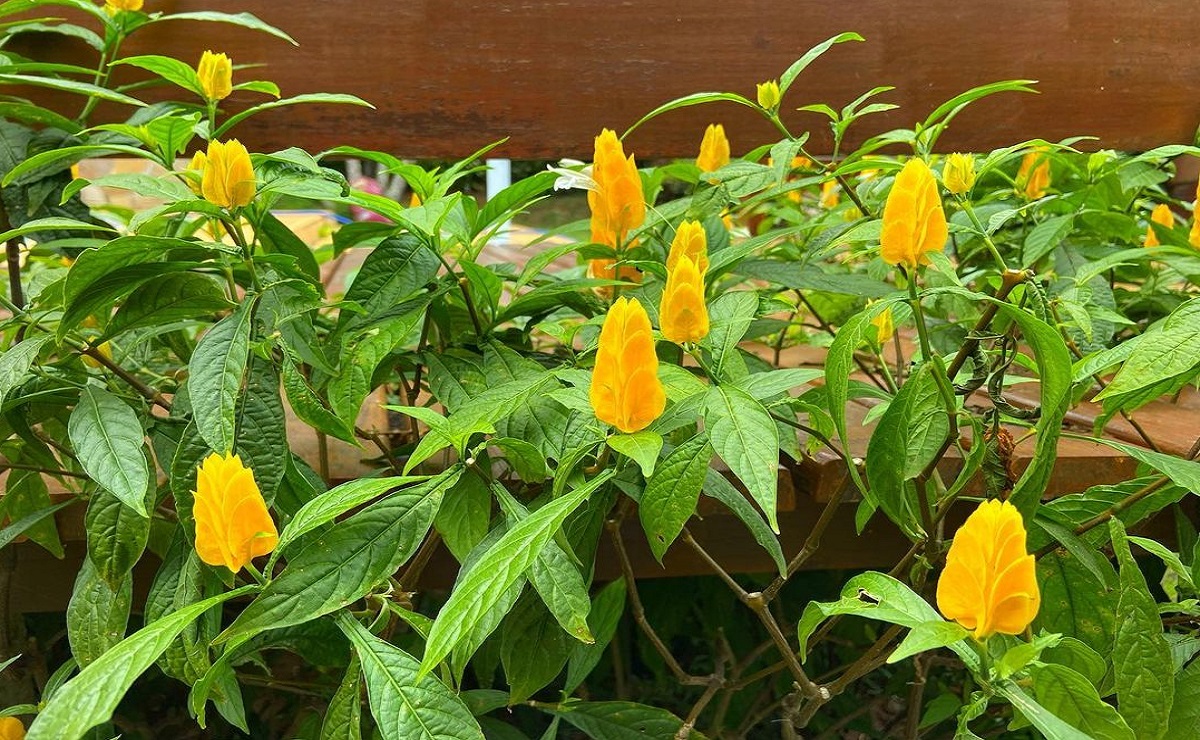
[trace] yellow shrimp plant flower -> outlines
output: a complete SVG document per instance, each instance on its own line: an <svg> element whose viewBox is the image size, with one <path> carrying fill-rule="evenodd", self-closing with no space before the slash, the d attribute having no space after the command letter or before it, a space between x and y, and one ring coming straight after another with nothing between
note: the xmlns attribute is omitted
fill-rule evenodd
<svg viewBox="0 0 1200 740"><path fill-rule="evenodd" d="M232 139L227 142L210 141L204 160L201 190L204 198L215 205L227 208L239 208L247 205L253 200L256 189L255 175L249 154L244 146L237 139Z"/></svg>
<svg viewBox="0 0 1200 740"><path fill-rule="evenodd" d="M144 4L144 0L106 0L104 9L110 15L114 15L120 11L137 11L141 10Z"/></svg>
<svg viewBox="0 0 1200 740"><path fill-rule="evenodd" d="M657 375L658 363L648 315L637 299L620 297L610 307L602 327L589 396L597 418L625 433L632 433L642 430L660 416L665 407L665 390Z"/></svg>
<svg viewBox="0 0 1200 740"><path fill-rule="evenodd" d="M972 631L977 640L982 641L996 633L1015 635L1024 631L1036 616L1040 605L1040 594L1036 578L1036 564L1034 556L1026 551L1026 534L1021 513L1008 501L990 500L981 504L957 531L947 555L945 568L938 582L936 596L938 606L943 615Z"/></svg>
<svg viewBox="0 0 1200 740"><path fill-rule="evenodd" d="M0 717L0 740L23 740L26 735L26 731L22 722L15 717L8 716L6 717Z"/></svg>
<svg viewBox="0 0 1200 740"><path fill-rule="evenodd" d="M646 211L641 181L633 154L626 157L621 142L613 130L603 129L600 135L595 138L592 178L596 188L588 191L588 201L591 212L591 233L593 242L617 248L624 246L628 233L643 223Z"/></svg>
<svg viewBox="0 0 1200 740"><path fill-rule="evenodd" d="M928 253L943 250L948 234L948 226L935 179L932 172L922 159L915 158L908 161L896 177L884 207L881 236L881 257L889 265L901 265L910 270L929 262Z"/></svg>
<svg viewBox="0 0 1200 740"><path fill-rule="evenodd" d="M1154 207L1151 213L1150 221L1169 228L1174 225L1174 217L1169 206L1163 202ZM1152 226L1148 224L1144 242L1144 247L1154 247L1160 245L1160 241Z"/></svg>
<svg viewBox="0 0 1200 740"><path fill-rule="evenodd" d="M212 101L219 101L229 96L232 91L232 64L230 59L225 53L215 53L207 49L203 53L197 68L197 76L205 97Z"/></svg>
<svg viewBox="0 0 1200 740"><path fill-rule="evenodd" d="M1025 196L1031 199L1043 198L1051 182L1051 175L1048 151L1043 148L1039 148L1026 154L1023 158L1018 170L1016 181L1017 187Z"/></svg>
<svg viewBox="0 0 1200 740"><path fill-rule="evenodd" d="M202 560L209 565L226 567L237 573L254 558L273 552L278 542L277 530L251 470L245 466L238 455L213 453L198 468L193 512L196 526L196 550Z"/></svg>
<svg viewBox="0 0 1200 740"><path fill-rule="evenodd" d="M677 344L693 344L699 342L709 333L710 323L704 296L704 278L696 264L689 256L681 255L677 260L674 267L668 270L668 275L660 305L661 332L666 339Z"/></svg>
<svg viewBox="0 0 1200 740"><path fill-rule="evenodd" d="M703 172L712 172L730 163L730 144L722 124L709 124L706 129L696 161L697 167Z"/></svg>
<svg viewBox="0 0 1200 740"><path fill-rule="evenodd" d="M666 266L669 272L673 270L680 257L686 256L693 261L702 276L707 272L709 261L707 254L707 244L706 233L703 226L699 221L685 220L679 226L674 237L668 253Z"/></svg>

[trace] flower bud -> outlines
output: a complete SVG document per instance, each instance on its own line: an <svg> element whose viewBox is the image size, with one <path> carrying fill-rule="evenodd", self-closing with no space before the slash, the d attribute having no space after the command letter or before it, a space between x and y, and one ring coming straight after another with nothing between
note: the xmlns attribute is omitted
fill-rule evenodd
<svg viewBox="0 0 1200 740"><path fill-rule="evenodd" d="M703 172L712 172L728 164L730 160L730 146L722 124L710 124L706 129L700 148L699 154L696 160L697 167Z"/></svg>
<svg viewBox="0 0 1200 740"><path fill-rule="evenodd" d="M680 257L685 256L692 260L702 276L707 272L709 261L707 254L707 242L706 233L702 224L698 221L684 220L677 229L669 251L666 264L669 273L674 268Z"/></svg>
<svg viewBox="0 0 1200 740"><path fill-rule="evenodd" d="M974 155L968 154L952 153L946 157L943 172L943 182L947 190L953 194L962 195L970 191L975 181L975 164Z"/></svg>
<svg viewBox="0 0 1200 740"><path fill-rule="evenodd" d="M768 111L774 111L781 102L781 92L778 83L774 80L769 81L757 84L756 95L759 106Z"/></svg>
<svg viewBox="0 0 1200 740"><path fill-rule="evenodd" d="M256 189L256 180L250 157L245 147L236 138L224 143L214 140L209 142L201 185L201 191L205 199L216 205L230 209L243 207L253 200Z"/></svg>
<svg viewBox="0 0 1200 740"><path fill-rule="evenodd" d="M876 344L882 345L891 339L894 334L894 319L892 309L890 306L873 318L871 322L876 328Z"/></svg>
<svg viewBox="0 0 1200 740"><path fill-rule="evenodd" d="M206 50L203 54L197 68L197 75L205 97L211 101L218 101L227 97L232 91L232 63L227 55Z"/></svg>
<svg viewBox="0 0 1200 740"><path fill-rule="evenodd" d="M4 717L0 717L0 740L23 740L26 736L26 731L23 723L15 717L9 716Z"/></svg>

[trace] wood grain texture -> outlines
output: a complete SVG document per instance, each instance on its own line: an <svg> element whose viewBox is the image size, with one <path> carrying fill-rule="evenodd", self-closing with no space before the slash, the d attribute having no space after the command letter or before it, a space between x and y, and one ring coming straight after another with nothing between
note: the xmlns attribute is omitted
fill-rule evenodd
<svg viewBox="0 0 1200 740"><path fill-rule="evenodd" d="M978 103L958 119L942 141L942 149L984 150L1035 137L1097 136L1099 146L1138 150L1169 142L1190 142L1200 119L1200 56L1194 53L1200 5L1191 0L1121 3L1104 0L1016 0L999 4L938 0L920 4L875 0L844 2L613 0L442 0L332 2L261 0L147 0L148 11L249 11L293 34L301 46L215 24L163 23L136 34L123 51L128 54L167 52L189 61L206 48L228 52L237 64L266 64L266 69L238 73L275 79L287 95L317 91L354 93L378 106L378 111L334 106L309 106L263 115L242 126L236 134L263 152L297 144L314 151L345 143L424 159L461 157L494 140L512 137L497 155L515 158L590 156L592 138L603 125L622 130L654 107L674 97L703 90L735 90L754 98L754 83L776 77L810 46L841 31L858 31L868 42L838 45L803 74L784 101L785 110L821 101L840 107L876 84L898 88L881 98L902 107L863 125L862 134L913 124L951 96L975 85L1016 77L1039 80L1040 95L1008 94ZM632 135L631 146L640 158L694 155L706 122L724 121L737 154L778 137L748 110L724 103L665 115ZM830 148L822 120L793 113L795 131L812 127L815 152ZM229 101L234 109L257 98L241 92ZM56 37L41 36L36 44L62 44Z"/></svg>

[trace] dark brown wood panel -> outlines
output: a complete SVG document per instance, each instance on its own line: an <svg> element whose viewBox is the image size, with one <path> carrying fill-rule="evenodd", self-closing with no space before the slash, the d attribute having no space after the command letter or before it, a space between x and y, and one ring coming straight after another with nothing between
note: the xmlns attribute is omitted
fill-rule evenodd
<svg viewBox="0 0 1200 740"><path fill-rule="evenodd" d="M784 102L787 109L818 101L840 106L877 84L898 88L882 98L902 108L865 126L865 132L910 125L946 99L972 86L1003 79L1039 79L1040 95L1010 94L979 103L955 123L942 148L984 150L1037 136L1053 139L1082 134L1100 137L1099 146L1134 149L1190 140L1200 119L1200 62L1194 30L1200 22L1200 5L1193 0L1117 3L1106 0L1021 0L983 3L940 0L919 4L877 0L850 2L613 0L435 0L334 2L305 0L147 0L147 10L247 10L293 34L302 47L217 24L165 23L137 34L124 53L167 52L190 60L206 48L229 52L236 63L266 63L263 75L278 81L286 94L320 91L355 93L379 107L375 111L318 105L263 115L236 132L260 151L298 144L314 151L345 143L413 157L460 157L495 139L513 137L497 155L518 158L586 156L601 125L621 129L669 98L704 90L736 90L753 97L754 83L774 77L813 44L842 31L859 31L868 42L837 46L805 72ZM640 156L692 156L709 121L726 122L736 154L776 137L772 130L747 110L725 103L666 115L632 136L632 149ZM828 149L823 122L793 114L797 130L814 125L814 150ZM254 96L239 94L232 104L243 105ZM61 43L43 36L38 44Z"/></svg>

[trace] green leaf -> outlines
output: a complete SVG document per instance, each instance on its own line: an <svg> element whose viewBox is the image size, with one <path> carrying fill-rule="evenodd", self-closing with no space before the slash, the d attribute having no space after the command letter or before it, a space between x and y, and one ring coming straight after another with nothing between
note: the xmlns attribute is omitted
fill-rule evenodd
<svg viewBox="0 0 1200 740"><path fill-rule="evenodd" d="M773 419L764 407L745 392L735 387L719 386L708 391L705 407L705 421L713 449L745 485L751 497L759 506L774 532L779 533L776 507L779 461L779 431Z"/></svg>
<svg viewBox="0 0 1200 740"><path fill-rule="evenodd" d="M17 85L27 85L80 94L102 100L145 108L146 103L127 95L93 84L68 79L38 75L8 74L0 74L0 83L7 83ZM7 238L0 236L0 240Z"/></svg>
<svg viewBox="0 0 1200 740"><path fill-rule="evenodd" d="M1021 263L1022 267L1029 268L1043 257L1050 253L1070 234L1074 227L1074 213L1050 218L1038 224L1029 230L1024 242Z"/></svg>
<svg viewBox="0 0 1200 740"><path fill-rule="evenodd" d="M338 625L351 642L361 662L372 712L384 740L483 740L483 734L474 718L458 696L434 676L420 673L420 663L413 656L373 635L345 612L337 614Z"/></svg>
<svg viewBox="0 0 1200 740"><path fill-rule="evenodd" d="M109 491L101 490L93 494L89 502L85 519L89 560L111 590L116 590L141 557L148 541L152 520L138 514ZM156 486L152 484L145 487L143 497L146 510L153 506Z"/></svg>
<svg viewBox="0 0 1200 740"><path fill-rule="evenodd" d="M350 481L320 494L303 505L291 518L280 534L279 540L265 570L269 571L276 560L290 545L301 537L331 522L339 516L368 502L394 489L413 483L428 481L430 476L402 476L379 478L362 478Z"/></svg>
<svg viewBox="0 0 1200 740"><path fill-rule="evenodd" d="M7 476L4 495L0 502L0 516L19 523L29 516L41 514L48 509L54 509L45 481L41 474L34 471L22 470L10 470ZM53 518L38 518L27 526L24 533L33 541L40 545L57 558L62 559L65 553L59 535L57 523Z"/></svg>
<svg viewBox="0 0 1200 740"><path fill-rule="evenodd" d="M1098 740L1135 740L1135 734L1113 707L1102 700L1095 688L1085 677L1065 666L1041 663L1030 670L1035 698L1046 710L1073 727Z"/></svg>
<svg viewBox="0 0 1200 740"><path fill-rule="evenodd" d="M232 452L235 441L237 403L249 357L254 299L249 297L231 314L215 324L200 340L188 363L188 390L197 429L210 448L220 453Z"/></svg>
<svg viewBox="0 0 1200 740"><path fill-rule="evenodd" d="M109 720L117 706L135 681L158 657L184 628L211 608L228 600L254 591L258 586L245 586L184 607L172 614L145 627L111 648L55 692L29 729L26 740L80 740L89 729Z"/></svg>
<svg viewBox="0 0 1200 740"><path fill-rule="evenodd" d="M564 719L594 740L641 740L674 738L684 723L680 719L666 710L632 702L618 701L592 702L572 701L553 707L542 707L548 712ZM704 736L693 729L688 736L690 740L703 740Z"/></svg>
<svg viewBox="0 0 1200 740"><path fill-rule="evenodd" d="M571 654L572 644L555 619L539 600L527 597L521 600L505 620L501 638L501 660L510 688L509 704L520 704L555 679L561 672Z"/></svg>
<svg viewBox="0 0 1200 740"><path fill-rule="evenodd" d="M687 521L695 512L701 490L704 484L713 452L706 433L701 432L671 451L647 483L638 506L639 516L652 552L660 563L664 554L682 530Z"/></svg>
<svg viewBox="0 0 1200 740"><path fill-rule="evenodd" d="M135 289L124 301L108 325L104 337L110 338L133 329L160 326L179 321L202 321L215 312L228 309L231 305L219 283L207 276L192 272L172 272L150 281Z"/></svg>
<svg viewBox="0 0 1200 740"><path fill-rule="evenodd" d="M743 96L732 93L712 92L699 92L681 97L659 106L643 116L631 126L622 134L621 139L625 138L644 123L666 112L682 108L720 101L734 102L747 107L758 109L756 104Z"/></svg>
<svg viewBox="0 0 1200 740"><path fill-rule="evenodd" d="M510 437L495 437L487 441L489 446L494 447L500 451L507 462L523 481L530 483L542 483L549 474L546 458L538 448L526 440Z"/></svg>
<svg viewBox="0 0 1200 740"><path fill-rule="evenodd" d="M219 592L223 587L213 570L201 562L198 553L179 527L151 584L145 607L145 622L148 626L188 605ZM220 626L220 613L213 611L187 625L170 644L157 661L165 673L189 684L196 684L211 668L210 643Z"/></svg>
<svg viewBox="0 0 1200 740"><path fill-rule="evenodd" d="M513 526L463 575L440 612L429 637L421 667L421 675L426 674L465 638L509 589L529 568L569 515L589 496L612 477L615 471L610 469L566 495L544 506Z"/></svg>
<svg viewBox="0 0 1200 740"><path fill-rule="evenodd" d="M72 654L81 667L86 667L123 639L130 614L132 598L132 577L127 573L121 578L116 589L110 589L90 561L84 560L76 579L73 593L66 612L67 632Z"/></svg>
<svg viewBox="0 0 1200 740"><path fill-rule="evenodd" d="M937 454L950 433L950 426L931 365L927 363L920 366L901 387L879 420L869 442L865 464L869 496L867 500L880 508L910 536L917 536L921 531L922 518L908 482L918 477Z"/></svg>
<svg viewBox="0 0 1200 740"><path fill-rule="evenodd" d="M428 532L445 491L462 473L461 466L456 466L420 485L402 489L356 513L311 542L291 559L283 570L216 640L220 642L252 636L262 631L303 623L341 608L362 597L391 575L412 556Z"/></svg>
<svg viewBox="0 0 1200 740"><path fill-rule="evenodd" d="M1149 592L1144 578L1130 552L1123 525L1116 518L1108 520L1110 535L1119 565L1120 596L1117 607L1116 633L1112 653L1114 675L1120 713L1139 739L1159 740L1166 731L1174 700L1174 683L1164 679L1164 669L1172 664L1171 649L1164 636L1157 605Z"/></svg>
<svg viewBox="0 0 1200 740"><path fill-rule="evenodd" d="M158 22L172 20L202 21L223 23L265 33L288 42L295 46L299 44L286 33L272 25L266 23L250 13L245 12L233 14L215 11L195 11L169 14L154 17L151 22ZM218 138L214 133L213 138Z"/></svg>
<svg viewBox="0 0 1200 740"><path fill-rule="evenodd" d="M1035 727L1045 735L1048 740L1095 740L1090 736L1077 730L1049 711L1026 693L1020 685L1011 680L1001 683L997 688L999 693L1006 698Z"/></svg>
<svg viewBox="0 0 1200 740"><path fill-rule="evenodd" d="M538 554L530 568L528 578L550 612L567 633L584 643L592 643L594 639L588 628L587 620L590 604L586 585L576 563L577 559L555 540L551 540ZM527 508L519 502L501 485L492 481L492 488L511 524L529 517Z"/></svg>
<svg viewBox="0 0 1200 740"><path fill-rule="evenodd" d="M888 658L886 664L893 664L919 653L948 646L961 641L969 635L969 630L956 623L938 619L916 624Z"/></svg>
<svg viewBox="0 0 1200 740"><path fill-rule="evenodd" d="M68 434L80 463L91 478L144 518L149 516L145 503L145 496L150 474L143 451L144 433L136 412L117 397L97 387L88 385L81 391L78 404L72 412L68 424Z"/></svg>
<svg viewBox="0 0 1200 740"><path fill-rule="evenodd" d="M39 510L24 516L0 530L0 549L5 547L31 527L51 516L58 511L72 504L75 500L68 500Z"/></svg>
<svg viewBox="0 0 1200 740"><path fill-rule="evenodd" d="M1185 459L1149 450L1143 447L1118 442L1101 437L1087 439L1113 448L1145 464L1169 478L1176 484L1189 491L1200 491L1200 462Z"/></svg>
<svg viewBox="0 0 1200 740"><path fill-rule="evenodd" d="M868 331L874 331L873 319L895 304L903 301L903 296L894 295L871 303L841 326L828 350L825 364L826 396L829 411L843 449L850 449L846 420L846 407L849 397L849 382L851 374L854 370L854 353L861 344L867 341ZM870 495L856 466L848 466L847 469L854 484L870 500Z"/></svg>
<svg viewBox="0 0 1200 740"><path fill-rule="evenodd" d="M292 361L286 359L283 363L283 384L291 408L297 417L313 428L350 444L359 446L352 424L336 416L311 387L300 371Z"/></svg>
<svg viewBox="0 0 1200 740"><path fill-rule="evenodd" d="M1039 375L1041 415L1036 425L1036 443L1031 462L1014 486L1010 499L1026 519L1030 519L1047 488L1057 455L1057 448L1063 419L1070 405L1071 375L1071 355L1059 331L1032 315L1014 306L1000 303L1000 311L1020 327L1025 342L1033 348Z"/></svg>
<svg viewBox="0 0 1200 740"><path fill-rule="evenodd" d="M320 740L362 740L361 717L361 693L362 673L360 661L354 654L342 680L330 701L322 723Z"/></svg>
<svg viewBox="0 0 1200 740"><path fill-rule="evenodd" d="M814 61L830 49L833 45L851 41L864 41L863 36L853 32L844 32L830 38L814 46L798 59L790 65L780 77L779 82L781 95L785 94L798 76Z"/></svg>
<svg viewBox="0 0 1200 740"><path fill-rule="evenodd" d="M638 463L644 477L648 479L653 475L656 463L663 446L663 439L660 434L646 430L630 434L613 434L607 438L607 443L613 450L626 456Z"/></svg>
<svg viewBox="0 0 1200 740"><path fill-rule="evenodd" d="M575 645L568 662L566 684L563 689L565 695L572 694L601 660L617 629L625 609L626 597L626 586L623 578L619 578L604 587L594 598L588 616L588 627L595 640L592 644L580 643Z"/></svg>
<svg viewBox="0 0 1200 740"><path fill-rule="evenodd" d="M110 231L114 230L109 225L86 222L64 217L48 217L27 221L19 227L0 233L0 241L6 241L41 231L64 230Z"/></svg>
<svg viewBox="0 0 1200 740"><path fill-rule="evenodd" d="M373 105L353 95L345 94L317 93L309 93L267 102L249 108L227 118L223 124L211 135L213 139L220 139L232 128L243 120L262 111L299 104L346 104L366 107L374 109ZM174 17L182 15L195 15L193 14L178 14Z"/></svg>
<svg viewBox="0 0 1200 740"><path fill-rule="evenodd" d="M280 380L273 363L260 357L253 357L250 362L245 385L237 399L236 425L236 450L246 466L252 469L261 493L269 507L274 501L276 492L285 475L290 453L286 425L286 417L280 393Z"/></svg>
<svg viewBox="0 0 1200 740"><path fill-rule="evenodd" d="M787 392L824 376L824 371L813 368L785 368L750 374L742 378L737 379L734 384L758 401L765 401L783 393Z"/></svg>
<svg viewBox="0 0 1200 740"><path fill-rule="evenodd" d="M149 71L174 84L201 97L205 95L196 72L191 66L179 60L170 57L155 55L145 55L124 58L113 61L110 65L131 65Z"/></svg>
<svg viewBox="0 0 1200 740"><path fill-rule="evenodd" d="M797 626L801 659L807 654L808 639L819 625L829 616L847 614L878 620L911 628L924 623L944 621L931 605L900 581L882 573L868 572L851 578L842 588L840 600L833 602L811 602L807 605ZM978 658L970 648L951 644L951 648L972 668L978 667Z"/></svg>
<svg viewBox="0 0 1200 740"><path fill-rule="evenodd" d="M731 361L731 355L738 353L737 346L755 318L759 305L757 293L750 291L738 291L723 294L709 305L710 323L710 332L701 343L703 347L708 348L713 357L712 370L716 377L723 378L726 363Z"/></svg>
<svg viewBox="0 0 1200 740"><path fill-rule="evenodd" d="M1078 639L1097 652L1106 655L1111 653L1115 631L1117 592L1097 588L1094 579L1079 561L1067 554L1055 552L1038 559L1038 580L1042 595L1042 603L1034 628L1066 635Z"/></svg>
<svg viewBox="0 0 1200 740"><path fill-rule="evenodd" d="M1195 660L1175 677L1175 697L1165 737L1172 738L1183 738L1200 726L1200 660Z"/></svg>
<svg viewBox="0 0 1200 740"><path fill-rule="evenodd" d="M320 268L313 253L312 248L293 232L277 217L268 211L262 213L256 231L266 251L282 253L296 259L298 268L314 282L320 282Z"/></svg>
<svg viewBox="0 0 1200 740"><path fill-rule="evenodd" d="M0 355L0 405L2 405L10 393L26 381L31 375L30 371L41 349L51 337L47 334L28 338L10 347Z"/></svg>
<svg viewBox="0 0 1200 740"><path fill-rule="evenodd" d="M460 477L457 483L446 492L443 503L435 520L435 526L452 554L460 563L465 562L468 555L484 538L488 533L491 517L492 498L486 484L476 475L467 475Z"/></svg>
<svg viewBox="0 0 1200 740"><path fill-rule="evenodd" d="M739 519L743 522L757 543L764 548L776 565L778 572L782 575L786 570L785 559L778 539L762 516L740 491L720 472L710 467L706 472L703 487L704 494L721 502Z"/></svg>

